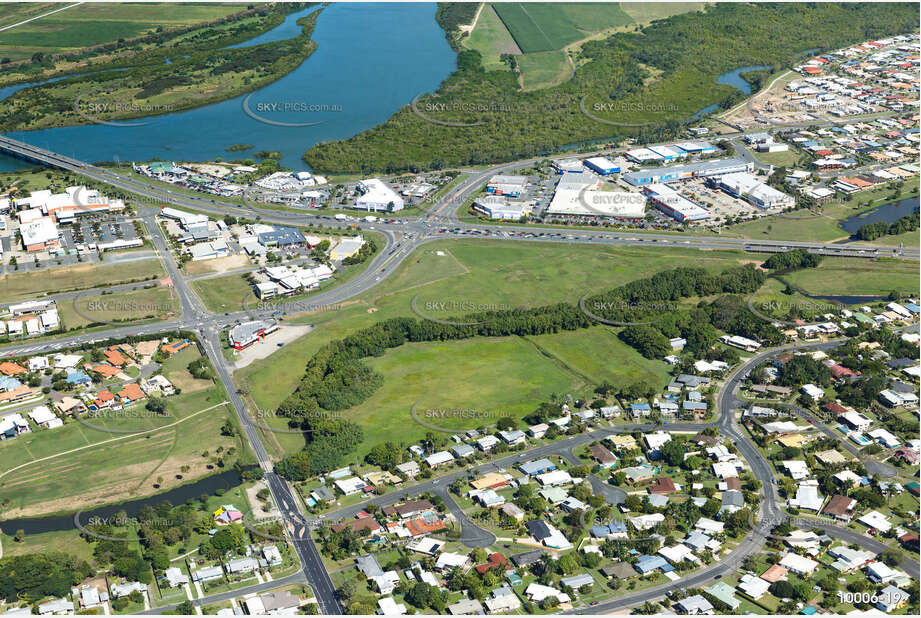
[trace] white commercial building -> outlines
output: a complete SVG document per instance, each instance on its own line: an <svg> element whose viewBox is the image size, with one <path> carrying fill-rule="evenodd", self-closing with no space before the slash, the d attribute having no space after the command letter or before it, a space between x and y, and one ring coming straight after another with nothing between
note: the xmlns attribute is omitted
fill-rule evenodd
<svg viewBox="0 0 921 618"><path fill-rule="evenodd" d="M206 215L200 214L195 214L168 207L163 207L160 212L161 216L178 221L182 227L186 227L197 224L207 223L209 219Z"/></svg>
<svg viewBox="0 0 921 618"><path fill-rule="evenodd" d="M719 177L718 186L731 195L745 200L759 208L766 209L792 207L795 203L795 199L791 196L777 190L762 182L755 176L748 173L741 172L728 174Z"/></svg>
<svg viewBox="0 0 921 618"><path fill-rule="evenodd" d="M395 212L404 209L404 199L379 179L373 178L364 180L358 182L357 189L361 194L356 201L356 207L362 209L369 211L382 211Z"/></svg>
<svg viewBox="0 0 921 618"><path fill-rule="evenodd" d="M530 214L532 203L523 201L509 202L504 196L489 194L476 199L473 206L474 210L482 213L492 219L501 220L518 220Z"/></svg>
<svg viewBox="0 0 921 618"><path fill-rule="evenodd" d="M644 188L649 200L660 210L680 222L690 222L703 220L710 217L711 213L665 184L654 184Z"/></svg>

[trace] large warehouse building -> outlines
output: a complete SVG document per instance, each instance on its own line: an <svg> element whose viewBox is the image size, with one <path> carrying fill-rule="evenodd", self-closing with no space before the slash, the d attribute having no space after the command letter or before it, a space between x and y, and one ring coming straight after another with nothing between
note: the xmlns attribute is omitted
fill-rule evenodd
<svg viewBox="0 0 921 618"><path fill-rule="evenodd" d="M708 181L713 183L730 195L743 199L760 208L766 209L792 207L795 203L795 199L791 196L773 188L762 182L755 176L748 173L732 173L721 176L713 181Z"/></svg>
<svg viewBox="0 0 921 618"><path fill-rule="evenodd" d="M357 189L362 195L356 199L356 207L362 209L369 211L384 211L395 212L404 209L404 199L379 179L375 178L360 181L357 185Z"/></svg>
<svg viewBox="0 0 921 618"><path fill-rule="evenodd" d="M607 191L600 191L601 183L597 177L587 173L580 174L567 174L560 180L552 200L547 209L547 214L565 216L591 216L638 218L645 216L645 197L638 193Z"/></svg>
<svg viewBox="0 0 921 618"><path fill-rule="evenodd" d="M584 166L601 175L608 175L620 172L620 167L605 157L592 157L584 161Z"/></svg>
<svg viewBox="0 0 921 618"><path fill-rule="evenodd" d="M527 184L527 176L495 175L488 181L486 189L487 193L512 197L519 197L524 190Z"/></svg>
<svg viewBox="0 0 921 618"><path fill-rule="evenodd" d="M500 220L512 220L516 221L530 214L531 208L534 202L528 201L515 201L511 202L499 195L486 195L476 199L473 205L473 209L487 216L491 219Z"/></svg>
<svg viewBox="0 0 921 618"><path fill-rule="evenodd" d="M682 195L667 185L661 184L654 184L643 188L649 200L661 211L680 222L690 222L703 220L710 217L711 213Z"/></svg>
<svg viewBox="0 0 921 618"><path fill-rule="evenodd" d="M694 178L702 178L740 172L751 172L754 168L754 163L741 158L726 159L698 162L666 167L640 169L623 175L622 178L628 183L634 186L641 186L679 181Z"/></svg>

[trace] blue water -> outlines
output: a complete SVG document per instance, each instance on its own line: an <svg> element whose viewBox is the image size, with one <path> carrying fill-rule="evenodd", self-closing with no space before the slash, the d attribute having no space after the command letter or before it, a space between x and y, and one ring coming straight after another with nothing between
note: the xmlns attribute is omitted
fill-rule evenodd
<svg viewBox="0 0 921 618"><path fill-rule="evenodd" d="M872 223L883 222L891 224L903 217L911 214L919 210L919 197L911 197L902 199L898 201L882 205L864 213L851 216L840 223L841 228L851 234L855 234L862 226Z"/></svg>
<svg viewBox="0 0 921 618"><path fill-rule="evenodd" d="M747 66L722 74L717 78L717 82L721 84L734 86L746 94L751 94L752 90L750 84L741 78L740 74L752 71L762 70L772 68L768 66Z"/></svg>
<svg viewBox="0 0 921 618"><path fill-rule="evenodd" d="M768 69L768 66L747 66L728 72L722 74L716 79L717 83L736 87L747 95L751 94L752 90L750 84L740 77L741 73L758 70ZM702 109L692 116L692 119L697 119L703 116L711 113L719 109L719 104L712 104Z"/></svg>
<svg viewBox="0 0 921 618"><path fill-rule="evenodd" d="M319 9L315 6L302 11L291 14L285 17L284 21L277 27L263 34L243 42L228 46L227 49L236 48L248 47L281 40L293 38L301 34L302 28L297 25L297 21L302 17Z"/></svg>
<svg viewBox="0 0 921 618"><path fill-rule="evenodd" d="M146 161L157 157L167 160L207 160L217 158L245 158L249 153L264 149L280 151L284 166L297 170L306 168L300 157L311 146L319 142L347 138L383 122L420 93L433 92L456 67L456 59L435 19L435 3L332 3L322 10L312 37L318 44L317 50L293 72L253 94L249 101L250 109L271 121L293 123L323 122L313 127L282 127L263 123L243 113L243 96L195 110L152 117L149 125L128 127L93 125L11 133L7 136L87 161ZM247 43L252 44L299 34L295 21L317 9L312 7L288 16L279 27ZM325 105L327 111L258 111L260 107L280 106ZM241 142L255 145L252 151L226 152L227 147Z"/></svg>

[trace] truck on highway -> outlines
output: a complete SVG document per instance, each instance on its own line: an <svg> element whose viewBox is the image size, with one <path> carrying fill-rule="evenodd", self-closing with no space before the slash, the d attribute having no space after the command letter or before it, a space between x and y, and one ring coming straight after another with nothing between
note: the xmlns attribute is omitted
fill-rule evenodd
<svg viewBox="0 0 921 618"><path fill-rule="evenodd" d="M343 214L339 213L341 214L336 214L334 218L337 220L347 220L349 217L347 215Z"/></svg>

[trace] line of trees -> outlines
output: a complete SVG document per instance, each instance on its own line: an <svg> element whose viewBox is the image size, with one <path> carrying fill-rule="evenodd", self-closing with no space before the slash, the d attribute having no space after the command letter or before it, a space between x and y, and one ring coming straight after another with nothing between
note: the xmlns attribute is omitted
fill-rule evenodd
<svg viewBox="0 0 921 618"><path fill-rule="evenodd" d="M886 235L898 235L906 232L918 230L919 226L919 213L916 212L912 214L904 216L891 224L883 222L870 223L860 227L854 236L859 240L871 241Z"/></svg>
<svg viewBox="0 0 921 618"><path fill-rule="evenodd" d="M404 317L384 320L344 338L327 343L308 360L304 375L296 389L278 408L278 414L289 419L289 425L303 430L307 443L305 449L280 461L276 467L278 473L291 480L301 480L339 468L364 439L361 427L337 413L366 401L383 384L383 376L363 363L362 359L381 356L388 350L410 342L450 341L477 337L534 336L586 328L596 324L575 305L561 303L542 307L468 314L454 324ZM750 264L712 274L701 268L679 268L626 284L596 297L607 303L632 305L628 310L631 316L656 318L656 326L643 325L625 328L621 337L647 357L660 357L669 351L668 338L678 333L687 338L690 346L703 352L711 348L719 333L708 322L710 317L705 308L669 311L648 310L655 302L724 293L755 292L764 281L765 275ZM738 315L748 310L740 300L736 306ZM766 324L749 313L753 324Z"/></svg>
<svg viewBox="0 0 921 618"><path fill-rule="evenodd" d="M797 249L795 250L775 254L769 257L762 265L765 269L788 271L803 268L814 268L818 266L822 260L822 256L808 252L806 249Z"/></svg>

